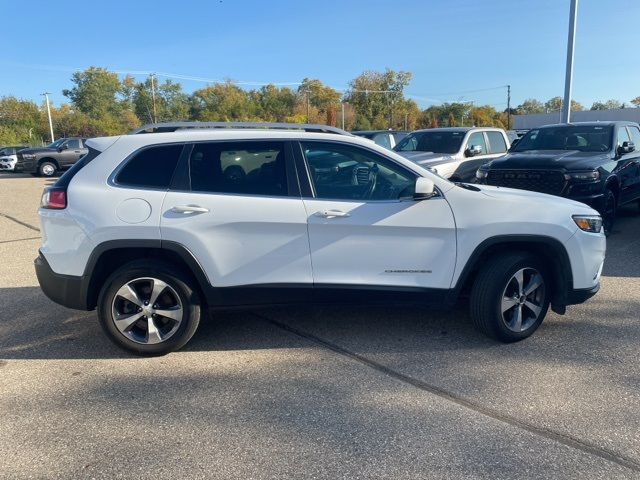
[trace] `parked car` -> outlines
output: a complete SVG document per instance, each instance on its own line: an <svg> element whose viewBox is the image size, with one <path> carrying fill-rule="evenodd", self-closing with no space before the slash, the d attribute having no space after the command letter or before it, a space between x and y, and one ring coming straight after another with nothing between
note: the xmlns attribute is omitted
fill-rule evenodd
<svg viewBox="0 0 640 480"><path fill-rule="evenodd" d="M394 149L398 153L422 166L427 167L441 176L455 182L475 182L475 174L479 166L488 161L505 155L510 145L509 140L504 130L498 128L482 127L465 128L461 127L453 128L438 128L415 131L403 139Z"/></svg>
<svg viewBox="0 0 640 480"><path fill-rule="evenodd" d="M528 337L538 328L550 307L561 315L569 305L583 302L597 292L606 249L599 214L584 204L536 193L485 186L455 184L374 143L334 128L292 124L286 131L281 124L231 124L189 122L142 127L141 132L164 131L88 140L89 153L44 192L39 215L44 239L35 266L40 286L49 298L69 308L95 310L105 332L119 346L141 354L160 354L180 348L191 338L207 309L273 304L418 302L428 309L453 306L460 297L470 297L471 316L478 329L497 340L512 342Z"/></svg>
<svg viewBox="0 0 640 480"><path fill-rule="evenodd" d="M88 152L83 138L61 138L46 147L40 148L29 148L18 152L15 167L15 171L27 172L36 175L49 177L54 175L57 171L69 168Z"/></svg>
<svg viewBox="0 0 640 480"><path fill-rule="evenodd" d="M13 171L15 167L17 160L17 153L18 151L29 147L25 145L19 146L9 146L0 148L0 170L5 171Z"/></svg>
<svg viewBox="0 0 640 480"><path fill-rule="evenodd" d="M356 131L350 132L354 135L369 139L373 141L377 144L389 149L393 149L400 141L408 135L409 132L388 130L373 130L371 131Z"/></svg>
<svg viewBox="0 0 640 480"><path fill-rule="evenodd" d="M637 123L621 122L596 122L550 125L530 130L511 150L505 157L488 162L477 171L478 180L486 184L530 190L570 198L590 205L602 215L606 234L612 231L618 207L623 204L640 201L640 152L635 147L640 144L640 130Z"/></svg>

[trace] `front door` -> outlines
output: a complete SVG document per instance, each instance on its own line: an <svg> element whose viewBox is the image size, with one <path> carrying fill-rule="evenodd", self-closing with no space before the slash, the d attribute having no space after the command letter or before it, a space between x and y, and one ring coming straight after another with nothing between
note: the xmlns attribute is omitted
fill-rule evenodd
<svg viewBox="0 0 640 480"><path fill-rule="evenodd" d="M449 205L441 195L428 200L413 201L416 174L393 160L374 151L356 145L324 141L307 141L300 144L300 154L305 159L308 176L302 175L301 182L310 177L313 198L304 198L308 224L314 282L317 286L340 285L387 287L415 287L445 289L450 287L456 258L456 233L453 215Z"/></svg>
<svg viewBox="0 0 640 480"><path fill-rule="evenodd" d="M81 139L69 139L63 144L66 148L61 151L61 156L60 167L65 168L69 167L75 163L79 158L88 152L88 150L82 143Z"/></svg>
<svg viewBox="0 0 640 480"><path fill-rule="evenodd" d="M293 177L295 170L288 171L290 162L290 145L281 141L244 141L240 142L214 141L188 145L178 175L186 175L182 185L169 191L164 200L161 227L161 240L177 242L190 250L204 270L210 283L215 287L251 286L276 288L283 292L283 287L291 284L312 286L312 278L307 229L307 216ZM239 298L240 303L262 303L250 298Z"/></svg>

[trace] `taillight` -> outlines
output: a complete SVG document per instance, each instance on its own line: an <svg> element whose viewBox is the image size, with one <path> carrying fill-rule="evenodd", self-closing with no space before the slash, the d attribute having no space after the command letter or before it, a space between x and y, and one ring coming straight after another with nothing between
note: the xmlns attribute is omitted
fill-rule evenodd
<svg viewBox="0 0 640 480"><path fill-rule="evenodd" d="M65 209L67 205L67 197L65 188L58 188L52 187L44 190L41 201L41 208L50 209Z"/></svg>

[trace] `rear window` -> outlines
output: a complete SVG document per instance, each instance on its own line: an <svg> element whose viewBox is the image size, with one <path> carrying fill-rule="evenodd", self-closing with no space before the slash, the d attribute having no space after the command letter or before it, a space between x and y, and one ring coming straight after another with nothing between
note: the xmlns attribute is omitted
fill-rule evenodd
<svg viewBox="0 0 640 480"><path fill-rule="evenodd" d="M165 189L169 187L173 175L183 148L181 144L175 145L166 145L149 147L138 152L134 157L130 159L117 175L115 181L118 185L152 188Z"/></svg>

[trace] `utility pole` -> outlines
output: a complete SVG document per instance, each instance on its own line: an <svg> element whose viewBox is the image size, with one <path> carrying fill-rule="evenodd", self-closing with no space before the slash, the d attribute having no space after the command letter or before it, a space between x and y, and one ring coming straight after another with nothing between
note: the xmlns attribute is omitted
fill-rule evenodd
<svg viewBox="0 0 640 480"><path fill-rule="evenodd" d="M342 128L344 131L345 127L345 112L344 101L341 102L341 108Z"/></svg>
<svg viewBox="0 0 640 480"><path fill-rule="evenodd" d="M565 83L564 99L562 107L561 119L561 123L569 123L570 120L572 89L573 65L575 46L575 35L577 15L578 0L571 0L567 52Z"/></svg>
<svg viewBox="0 0 640 480"><path fill-rule="evenodd" d="M150 74L151 82L152 99L153 109L153 123L157 123L156 99L155 94L155 88L154 81L155 75L156 74L152 73Z"/></svg>
<svg viewBox="0 0 640 480"><path fill-rule="evenodd" d="M510 130L511 120L511 110L510 106L511 94L510 85L507 85L507 116L508 114L507 123L507 130Z"/></svg>
<svg viewBox="0 0 640 480"><path fill-rule="evenodd" d="M41 95L45 96L49 125L50 129L51 143L55 141L52 123L52 120L48 95L52 94L50 93L52 92L45 92L41 94Z"/></svg>
<svg viewBox="0 0 640 480"><path fill-rule="evenodd" d="M308 87L306 90L306 123L309 124L310 122L309 117L310 119L310 93Z"/></svg>

